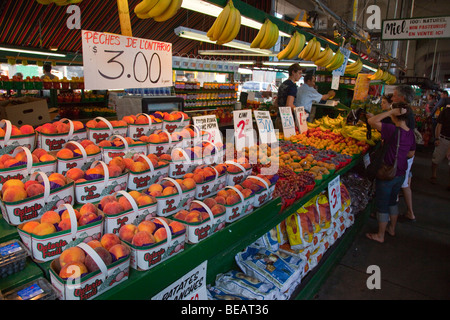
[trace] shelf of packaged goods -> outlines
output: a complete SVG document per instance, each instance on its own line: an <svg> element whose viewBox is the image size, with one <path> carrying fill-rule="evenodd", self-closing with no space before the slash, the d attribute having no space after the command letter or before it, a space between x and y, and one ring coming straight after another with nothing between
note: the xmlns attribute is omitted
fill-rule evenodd
<svg viewBox="0 0 450 320"><path fill-rule="evenodd" d="M135 300L150 299L187 273L205 261L207 261L207 283L213 283L217 274L236 268L234 256L299 209L309 200L327 188L328 183L338 175L346 173L358 163L361 157L357 157L352 162L329 177L325 179L310 192L280 213L282 203L280 198L274 199L262 207L255 210L250 214L228 225L223 229L204 240L194 245L185 244L185 250L147 271L138 271L134 269L130 269L129 279L119 286L113 288L96 298L102 300L112 299Z"/></svg>

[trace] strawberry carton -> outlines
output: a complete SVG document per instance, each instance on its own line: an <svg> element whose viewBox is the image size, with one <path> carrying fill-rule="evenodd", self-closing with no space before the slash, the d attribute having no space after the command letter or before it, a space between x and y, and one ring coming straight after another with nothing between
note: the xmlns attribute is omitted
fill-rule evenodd
<svg viewBox="0 0 450 320"><path fill-rule="evenodd" d="M105 228L104 226L105 233L119 234L119 229L125 224L130 223L137 225L142 221L148 217L148 218L156 216L157 203L155 197L151 196L147 194L135 191L127 192L121 190L112 195L108 195L102 198L98 206L99 210L102 210L105 216Z"/></svg>
<svg viewBox="0 0 450 320"><path fill-rule="evenodd" d="M59 300L88 300L96 297L127 280L129 275L130 259L130 247L113 234L104 234L99 241L86 243L82 242L75 246L68 248L57 258L51 262L49 271L51 283L57 292Z"/></svg>
<svg viewBox="0 0 450 320"><path fill-rule="evenodd" d="M126 190L128 178L128 171L117 165L111 164L106 165L103 161L94 161L88 170L84 171L78 168L73 168L67 171L66 175L75 181L75 198L77 203L83 204L89 202L98 202L103 197L111 194L120 190Z"/></svg>
<svg viewBox="0 0 450 320"><path fill-rule="evenodd" d="M178 131L180 131L184 128L189 125L190 121L190 120L189 116L185 113L180 111L174 111L170 113L164 112L163 115L163 130L165 130L171 133ZM155 115L156 117L156 112Z"/></svg>
<svg viewBox="0 0 450 320"><path fill-rule="evenodd" d="M151 185L148 190L151 195L155 195L158 203L157 210L157 215L159 216L166 217L175 213L183 209L187 209L192 201L195 197L195 182L193 179L189 178L181 180L179 179L175 180L170 178L164 178L162 183L158 185L162 188L155 190L158 184Z"/></svg>
<svg viewBox="0 0 450 320"><path fill-rule="evenodd" d="M37 136L37 142L36 147L41 148L47 151L57 151L63 148L65 144L69 141L81 141L86 139L86 130L82 122L78 121L74 121L65 118L58 121L51 123L46 123L36 128Z"/></svg>
<svg viewBox="0 0 450 320"><path fill-rule="evenodd" d="M18 179L11 179L4 183L2 187L2 195L0 203L0 207L4 218L10 225L16 226L28 221L38 219L47 211L53 210L62 204L67 203L73 205L74 201L74 182L57 173L53 173L48 176L43 172L38 171L31 174L29 180L24 182Z"/></svg>
<svg viewBox="0 0 450 320"><path fill-rule="evenodd" d="M119 236L131 249L131 267L139 271L145 271L150 269L174 255L184 251L186 230L184 225L178 221L171 220L166 218L158 217L152 217L143 221L137 225L127 224L121 227L119 231Z"/></svg>
<svg viewBox="0 0 450 320"><path fill-rule="evenodd" d="M102 141L108 139L110 136L115 135L126 136L128 128L128 126L126 122L122 120L115 120L109 121L102 117L97 117L92 120L90 120L86 123L87 133L87 139L92 141L96 144L98 144Z"/></svg>
<svg viewBox="0 0 450 320"><path fill-rule="evenodd" d="M140 113L136 115L131 115L125 116L121 119L128 123L128 127L127 136L135 140L136 140L143 136L148 136L156 130L161 130L163 123L161 119L157 118L152 115L149 115L145 113Z"/></svg>
<svg viewBox="0 0 450 320"><path fill-rule="evenodd" d="M172 158L167 154L163 154L159 157L153 154L146 155L142 154L136 154L131 157L128 168L129 170L128 183L127 185L129 190L143 190L148 189L150 185L161 182L163 178L168 177L169 173L169 164Z"/></svg>
<svg viewBox="0 0 450 320"><path fill-rule="evenodd" d="M44 262L52 260L60 255L65 248L74 246L81 242L88 242L92 240L100 240L103 233L103 213L94 207L90 208L83 207L79 210L74 209L71 205L65 203L54 210L46 211L39 220L34 220L23 223L18 226L18 232L22 241L32 254L32 257L39 262Z"/></svg>
<svg viewBox="0 0 450 320"><path fill-rule="evenodd" d="M9 120L4 119L0 121L0 155L13 153L14 149L19 146L23 146L31 150L34 150L36 143L36 134L34 128L30 125L24 125L20 127L20 129L16 126L11 124Z"/></svg>
<svg viewBox="0 0 450 320"><path fill-rule="evenodd" d="M57 162L55 157L42 149L36 149L32 152L26 147L20 146L15 148L12 154L5 154L0 157L0 187L7 181L11 179L20 179L18 180L28 179L30 174L37 171L44 172L50 174L56 171Z"/></svg>
<svg viewBox="0 0 450 320"><path fill-rule="evenodd" d="M56 153L57 163L57 172L65 175L69 169L75 168L79 168L82 170L87 170L91 164L95 161L102 159L102 155L100 147L94 144L92 141L85 139L80 142L72 141L67 142L64 147Z"/></svg>
<svg viewBox="0 0 450 320"><path fill-rule="evenodd" d="M239 185L234 186L227 186L223 189L218 192L215 198L217 203L225 203L226 213L226 222L230 223L235 221L245 216L253 211L254 205L254 197L255 193L249 189L245 189Z"/></svg>
<svg viewBox="0 0 450 320"><path fill-rule="evenodd" d="M125 137L118 135L112 135L99 143L102 151L102 157L104 162L109 163L112 158L117 157L123 157L126 155L131 155L137 153L147 153L147 148L146 143L139 141L135 141L129 137Z"/></svg>
<svg viewBox="0 0 450 320"><path fill-rule="evenodd" d="M205 239L214 233L224 228L226 223L226 210L224 205L219 204L212 198L207 198L203 201L193 200L189 209L191 211L183 210L178 212L172 217L174 221L178 221L184 224L186 228L186 241L193 244L197 243Z"/></svg>
<svg viewBox="0 0 450 320"><path fill-rule="evenodd" d="M239 184L245 180L251 173L252 171L252 167L248 162L248 160L244 159L242 159L244 161L240 161L241 159L239 161L225 161L225 164L227 164L227 177L226 184L229 186L233 186Z"/></svg>

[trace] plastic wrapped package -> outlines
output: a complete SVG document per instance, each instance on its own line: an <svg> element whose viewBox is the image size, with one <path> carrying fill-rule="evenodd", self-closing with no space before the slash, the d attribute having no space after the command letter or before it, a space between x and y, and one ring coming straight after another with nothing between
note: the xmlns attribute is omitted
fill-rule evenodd
<svg viewBox="0 0 450 320"><path fill-rule="evenodd" d="M208 300L251 300L247 298L242 296L241 296L230 294L223 291L218 288L211 286L207 287L207 292Z"/></svg>
<svg viewBox="0 0 450 320"><path fill-rule="evenodd" d="M279 248L278 236L277 231L278 233L277 228L273 228L267 232L262 236L255 241L252 245L254 247L261 248L265 248L273 251L277 251Z"/></svg>
<svg viewBox="0 0 450 320"><path fill-rule="evenodd" d="M215 288L225 293L246 298L252 300L276 300L279 296L279 289L275 287L275 285L267 282L263 282L258 279L245 274L239 271L232 270L226 273L217 275L215 282Z"/></svg>
<svg viewBox="0 0 450 320"><path fill-rule="evenodd" d="M13 289L3 294L5 300L56 300L57 297L56 292L52 285L44 278L39 278L23 285Z"/></svg>
<svg viewBox="0 0 450 320"><path fill-rule="evenodd" d="M23 243L17 240L12 240L0 244L0 279L20 271L24 269L26 263L26 259L30 254L26 247L23 244Z"/></svg>
<svg viewBox="0 0 450 320"><path fill-rule="evenodd" d="M297 212L291 215L285 219L286 230L291 248L295 250L298 249L302 249L311 245L313 241L314 235L314 228L312 223L306 214Z"/></svg>

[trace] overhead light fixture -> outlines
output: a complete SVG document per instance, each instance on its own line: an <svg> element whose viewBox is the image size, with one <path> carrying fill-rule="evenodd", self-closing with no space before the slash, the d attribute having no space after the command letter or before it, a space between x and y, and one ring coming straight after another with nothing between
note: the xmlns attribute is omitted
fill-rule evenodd
<svg viewBox="0 0 450 320"><path fill-rule="evenodd" d="M309 18L308 14L305 10L301 10L297 15L294 20L293 22L297 25L301 27L310 28L312 28L312 24L309 22Z"/></svg>
<svg viewBox="0 0 450 320"><path fill-rule="evenodd" d="M252 74L253 72L252 70L245 68L239 68L238 71L238 73L243 74Z"/></svg>
<svg viewBox="0 0 450 320"><path fill-rule="evenodd" d="M295 63L299 63L300 66L305 67L312 67L317 68L317 66L315 64L311 63L300 62L296 61L287 62L271 61L267 61L269 62L265 62L261 63L264 65L271 66L290 66Z"/></svg>
<svg viewBox="0 0 450 320"><path fill-rule="evenodd" d="M53 51L58 51L58 47L56 46L50 46L50 50Z"/></svg>
<svg viewBox="0 0 450 320"><path fill-rule="evenodd" d="M198 50L199 55L205 55L212 56L216 55L221 56L251 56L268 57L275 56L278 54L274 53L270 54L260 53L251 52L243 50Z"/></svg>
<svg viewBox="0 0 450 320"><path fill-rule="evenodd" d="M12 48L6 47L0 47L0 51L5 51L19 53L25 53L39 55L53 56L62 57L66 57L66 55L64 54L50 52L36 51L21 49Z"/></svg>
<svg viewBox="0 0 450 320"><path fill-rule="evenodd" d="M201 31L184 27L177 27L174 31L179 37L200 41L215 44L216 42L209 39L206 32ZM256 48L251 48L249 43L237 40L234 40L222 45L225 46L237 49L245 50L251 52L262 54L266 56L273 54L272 50L268 50Z"/></svg>
<svg viewBox="0 0 450 320"><path fill-rule="evenodd" d="M242 65L251 65L256 63L256 61L252 60L240 60L242 61L236 60L232 60L234 61L227 61L228 63L232 63Z"/></svg>
<svg viewBox="0 0 450 320"><path fill-rule="evenodd" d="M208 15L216 17L222 12L223 8L219 6L212 4L202 0L183 0L182 4L182 8L197 12ZM241 25L260 30L263 24L259 22L252 19L246 17L241 14ZM279 35L285 37L291 37L291 35L284 32L280 30Z"/></svg>

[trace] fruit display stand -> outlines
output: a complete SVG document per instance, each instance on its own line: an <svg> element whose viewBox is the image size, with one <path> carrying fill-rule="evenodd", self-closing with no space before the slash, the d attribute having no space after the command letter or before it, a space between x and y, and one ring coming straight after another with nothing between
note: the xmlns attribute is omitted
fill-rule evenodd
<svg viewBox="0 0 450 320"><path fill-rule="evenodd" d="M150 270L143 272L131 270L128 281L104 293L95 299L134 300L150 299L154 296L203 262L207 260L207 283L213 283L217 274L225 272L231 269L236 269L235 255L244 249L300 208L312 198L328 187L329 182L339 175L343 175L359 163L362 157L358 156L350 163L327 178L322 180L320 184L285 210L280 212L282 204L281 198L277 197L261 207L256 209L250 214L226 226L217 233L213 234L203 241L193 245L186 244L184 251L154 267ZM320 281L326 278L327 272L338 262L338 258L347 250L355 235L363 224L370 210L370 205L363 214L356 215L356 222L326 253L331 257L322 259L318 267L308 275L309 281L302 281L302 286L309 282L309 286L296 295L300 298L311 297L314 293L308 288L317 288ZM320 265L324 264L324 270Z"/></svg>

